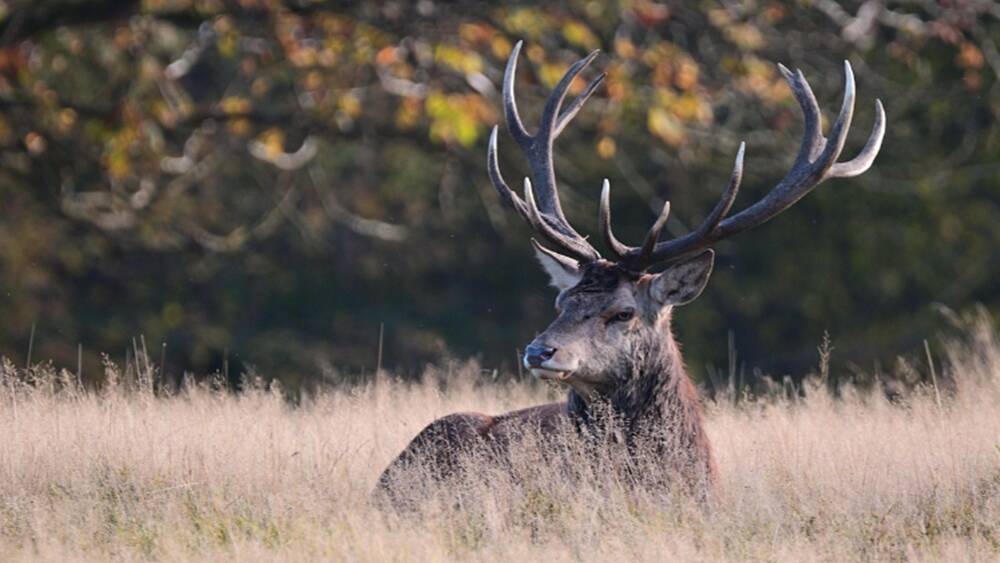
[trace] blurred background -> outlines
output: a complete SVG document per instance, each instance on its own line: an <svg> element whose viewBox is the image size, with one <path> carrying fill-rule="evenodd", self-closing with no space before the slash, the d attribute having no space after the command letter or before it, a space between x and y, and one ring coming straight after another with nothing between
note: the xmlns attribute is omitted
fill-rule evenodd
<svg viewBox="0 0 1000 563"><path fill-rule="evenodd" d="M102 352L120 364L139 336L168 373L240 372L250 367L293 386L372 373L379 361L403 376L451 358L478 358L484 368L516 372L517 350L551 319L554 294L531 256L528 227L500 204L484 170L489 127L501 120L498 86L513 42L525 39L517 91L526 123L535 123L545 95L571 63L596 47L604 51L584 79L603 69L609 78L556 144L564 208L577 229L595 234L600 180L610 178L617 234L633 244L640 240L665 198L674 205L667 232L681 235L700 221L720 196L741 139L749 145L739 210L762 195L784 174L798 149L802 116L774 63L802 68L831 120L839 107L845 58L856 71L859 101L845 159L857 152L871 128L876 96L884 101L890 125L874 169L857 179L829 181L776 221L718 245L717 271L703 297L674 316L694 376L731 363L773 375L798 374L816 364L816 347L828 332L839 368L873 371L915 352L945 324L941 310L965 311L979 304L1000 311L1000 51L1000 3L968 0L620 2L566 1L535 3L215 0L7 0L0 7L0 352L17 363L47 360L74 370L81 353L84 379L99 378ZM500 166L514 186L527 170L513 139L501 131Z"/></svg>

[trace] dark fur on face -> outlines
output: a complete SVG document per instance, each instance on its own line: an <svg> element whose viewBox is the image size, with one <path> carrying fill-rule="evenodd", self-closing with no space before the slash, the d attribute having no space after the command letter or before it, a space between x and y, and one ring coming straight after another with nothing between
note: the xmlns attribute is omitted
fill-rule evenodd
<svg viewBox="0 0 1000 563"><path fill-rule="evenodd" d="M638 281L642 275L624 268L620 265L602 260L586 264L581 269L582 277L576 285L566 291L566 295L570 295L582 293L605 293L613 291L622 281Z"/></svg>

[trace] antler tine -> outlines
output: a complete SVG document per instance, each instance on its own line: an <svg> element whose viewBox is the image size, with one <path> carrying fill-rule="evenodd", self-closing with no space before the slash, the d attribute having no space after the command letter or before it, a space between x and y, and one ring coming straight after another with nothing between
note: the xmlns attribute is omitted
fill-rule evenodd
<svg viewBox="0 0 1000 563"><path fill-rule="evenodd" d="M794 73L782 64L778 63L779 70L787 82L803 113L804 125L803 138L799 153L796 158L796 163L813 161L824 147L825 140L821 132L821 111L812 89L806 80L801 70L797 69Z"/></svg>
<svg viewBox="0 0 1000 563"><path fill-rule="evenodd" d="M601 73L589 83L583 93L576 97L570 105L560 116L553 133L553 138L558 137L566 126L576 115L593 93L606 77L607 73Z"/></svg>
<svg viewBox="0 0 1000 563"><path fill-rule="evenodd" d="M620 242L612 232L610 212L610 182L606 178L603 183L601 194L599 212L599 225L601 229L603 238L608 247L616 260L620 260L626 257L634 249Z"/></svg>
<svg viewBox="0 0 1000 563"><path fill-rule="evenodd" d="M530 179L524 178L524 198L527 209L527 218L536 231L552 243L559 246L568 254L577 259L588 262L600 259L599 253L582 238L572 238L559 231L544 218L538 207L534 196Z"/></svg>
<svg viewBox="0 0 1000 563"><path fill-rule="evenodd" d="M712 231L717 227L721 220L725 218L734 203L739 191L741 185L746 142L741 142L736 156L728 184L719 201L707 217L697 231L705 235Z"/></svg>
<svg viewBox="0 0 1000 563"><path fill-rule="evenodd" d="M508 186L499 170L497 144L498 126L495 125L491 132L489 140L487 156L487 166L489 178L497 191L502 201L514 209L524 218L528 220L528 211L525 202Z"/></svg>
<svg viewBox="0 0 1000 563"><path fill-rule="evenodd" d="M654 251L659 238L669 216L670 210L670 202L666 200L660 214L648 232L643 244L639 252L637 262L644 263L648 261Z"/></svg>
<svg viewBox="0 0 1000 563"><path fill-rule="evenodd" d="M561 107L571 83L596 57L600 51L595 50L586 57L572 64L550 94L544 106L538 131L525 151L538 197L538 206L542 213L552 219L552 224L556 229L573 238L584 239L573 228L566 219L560 204L554 168L552 143L560 116ZM568 108L575 114L580 108Z"/></svg>
<svg viewBox="0 0 1000 563"><path fill-rule="evenodd" d="M819 114L812 91L800 71L793 73L783 66L778 66L791 87L802 110L805 120L805 131L799 153L792 167L782 180L763 198L732 217L725 218L737 194L742 174L744 145L740 146L729 184L719 202L700 227L684 236L657 244L652 252L644 258L641 253L630 252L625 259L638 267L647 267L651 264L674 259L705 247L714 242L764 223L796 203L824 180L833 177L846 177L860 174L870 167L880 149L885 130L885 115L881 103L876 102L876 118L873 130L865 146L856 158L843 163L836 162L843 149L852 120L855 98L855 82L850 64L845 60L845 82L843 100L839 114L826 139L819 132Z"/></svg>
<svg viewBox="0 0 1000 563"><path fill-rule="evenodd" d="M610 215L610 182L605 178L602 189L599 214L599 222L604 239L615 259L637 269L645 269L641 265L648 260L652 253L669 216L670 208L670 201L665 202L660 214L648 232L641 247L631 247L620 242L613 233Z"/></svg>
<svg viewBox="0 0 1000 563"><path fill-rule="evenodd" d="M505 70L503 86L503 94L505 117L511 135L522 145L530 144L534 137L527 132L520 118L514 93L514 86L518 57L524 41L518 41L512 50ZM588 66L599 53L599 50L594 50L585 58L573 64L558 84L547 103L540 133L547 130L546 126L552 122L549 115L551 109L557 109L562 104L569 86L578 74ZM557 138L607 76L606 73L602 73L591 81L585 89L558 118L551 134L552 138Z"/></svg>
<svg viewBox="0 0 1000 563"><path fill-rule="evenodd" d="M885 133L886 119L884 109L881 101L876 99L876 116L872 131L865 145L859 154L852 160L841 163L836 163L828 170L827 177L845 178L857 176L868 170L871 166L880 150Z"/></svg>
<svg viewBox="0 0 1000 563"><path fill-rule="evenodd" d="M513 48L509 57L505 70L503 84L503 100L505 119L509 132L519 145L523 147L530 145L532 138L527 132L520 118L514 93L514 82L519 54L524 42L519 40Z"/></svg>
<svg viewBox="0 0 1000 563"><path fill-rule="evenodd" d="M538 251L545 254L557 262L560 263L569 268L575 268L579 266L577 261L553 251L539 243L536 239L532 238L531 242L534 248Z"/></svg>
<svg viewBox="0 0 1000 563"><path fill-rule="evenodd" d="M814 184L803 186L802 196L809 191L825 178L828 171L835 163L844 147L853 117L855 102L855 82L852 68L849 62L844 60L845 83L844 94L841 109L837 119L831 129L826 145L814 164L816 169L812 174L819 174L820 178Z"/></svg>
<svg viewBox="0 0 1000 563"><path fill-rule="evenodd" d="M652 253L669 216L670 208L670 201L665 202L660 214L648 232L641 247L632 247L619 242L612 231L610 213L610 182L605 178L602 189L600 202L599 221L603 236L615 259L637 269L645 269L640 265L648 260Z"/></svg>
<svg viewBox="0 0 1000 563"><path fill-rule="evenodd" d="M525 177L525 188L526 194L532 194L527 203L510 188L503 178L498 165L497 136L499 127L495 125L490 134L487 157L487 166L489 176L502 201L511 207L546 238L564 248L568 247L576 249L580 246L566 240L564 235L552 226L548 218L539 212L535 200L531 191L530 180Z"/></svg>
<svg viewBox="0 0 1000 563"><path fill-rule="evenodd" d="M656 257L657 242L669 216L670 206L669 200L664 205L660 215L649 231L641 247L629 247L613 241L621 247L616 249L611 241L607 243L613 247L621 262L632 269L641 271L662 260ZM745 144L741 142L728 183L719 201L702 223L690 236L696 241L710 235L730 210L737 196L742 179ZM606 180L606 189L602 191L601 214L601 221L606 240L614 237L611 233L609 211L605 212L608 187Z"/></svg>
<svg viewBox="0 0 1000 563"><path fill-rule="evenodd" d="M579 110L582 105L601 81L603 81L603 77L599 77L588 86L589 94L586 90L579 98L583 98L578 105L574 102L567 111L567 115L572 111L572 115L565 116L561 114L561 107L568 92L569 87L573 81L599 54L600 50L594 50L586 57L572 64L554 88L547 101L544 108L537 137L541 140L546 139L552 140L558 135L556 131L559 123L564 127L568 122Z"/></svg>

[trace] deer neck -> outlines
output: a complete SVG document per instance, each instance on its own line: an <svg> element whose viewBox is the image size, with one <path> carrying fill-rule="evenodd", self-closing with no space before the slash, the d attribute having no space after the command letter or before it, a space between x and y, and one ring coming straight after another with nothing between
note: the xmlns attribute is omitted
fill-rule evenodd
<svg viewBox="0 0 1000 563"><path fill-rule="evenodd" d="M700 439L703 433L700 403L696 390L686 372L680 351L667 322L661 330L662 338L640 344L630 356L631 362L622 368L620 373L609 374L609 384L585 389L571 389L567 405L569 414L578 427L586 427L592 431L600 431L611 419L629 434L651 431L662 434L665 428L674 437L686 442Z"/></svg>

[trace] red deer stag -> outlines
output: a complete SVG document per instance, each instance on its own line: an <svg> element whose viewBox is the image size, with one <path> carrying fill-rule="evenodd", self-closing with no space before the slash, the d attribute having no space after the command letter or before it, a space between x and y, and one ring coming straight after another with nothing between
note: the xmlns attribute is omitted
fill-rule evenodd
<svg viewBox="0 0 1000 563"><path fill-rule="evenodd" d="M503 86L503 104L508 131L527 157L532 177L525 180L523 199L510 189L498 169L496 126L492 131L487 152L488 175L503 201L514 210L557 252L532 240L538 258L559 293L555 303L557 318L524 349L523 364L538 378L552 380L568 387L568 400L494 416L475 413L453 414L436 420L420 432L381 476L376 492L390 492L395 474L415 463L428 464L438 476L452 472L458 453L480 447L503 456L513 437L529 429L545 435L563 427L600 433L609 419L615 420L617 438L629 446L643 439L652 446L657 465L697 487L698 493L710 493L716 475L713 455L703 427L699 397L687 373L670 325L674 306L687 304L699 296L709 279L715 256L709 245L766 222L796 203L825 179L853 177L865 172L877 157L885 131L884 109L877 100L874 128L857 158L838 163L852 119L856 89L851 66L845 61L844 102L827 138L822 135L820 109L803 73L778 65L804 114L804 134L799 152L789 172L767 195L735 215L726 217L737 196L743 170L744 144L739 147L730 179L719 201L696 230L671 240L659 240L671 207L667 203L639 247L626 246L612 233L609 204L610 182L604 180L600 203L599 226L610 257L606 259L568 223L561 208L553 164L553 142L606 76L601 73L564 109L563 102L572 81L597 57L597 51L572 65L547 99L537 133L530 135L520 119L513 92L516 66L521 44L517 43L508 59Z"/></svg>

